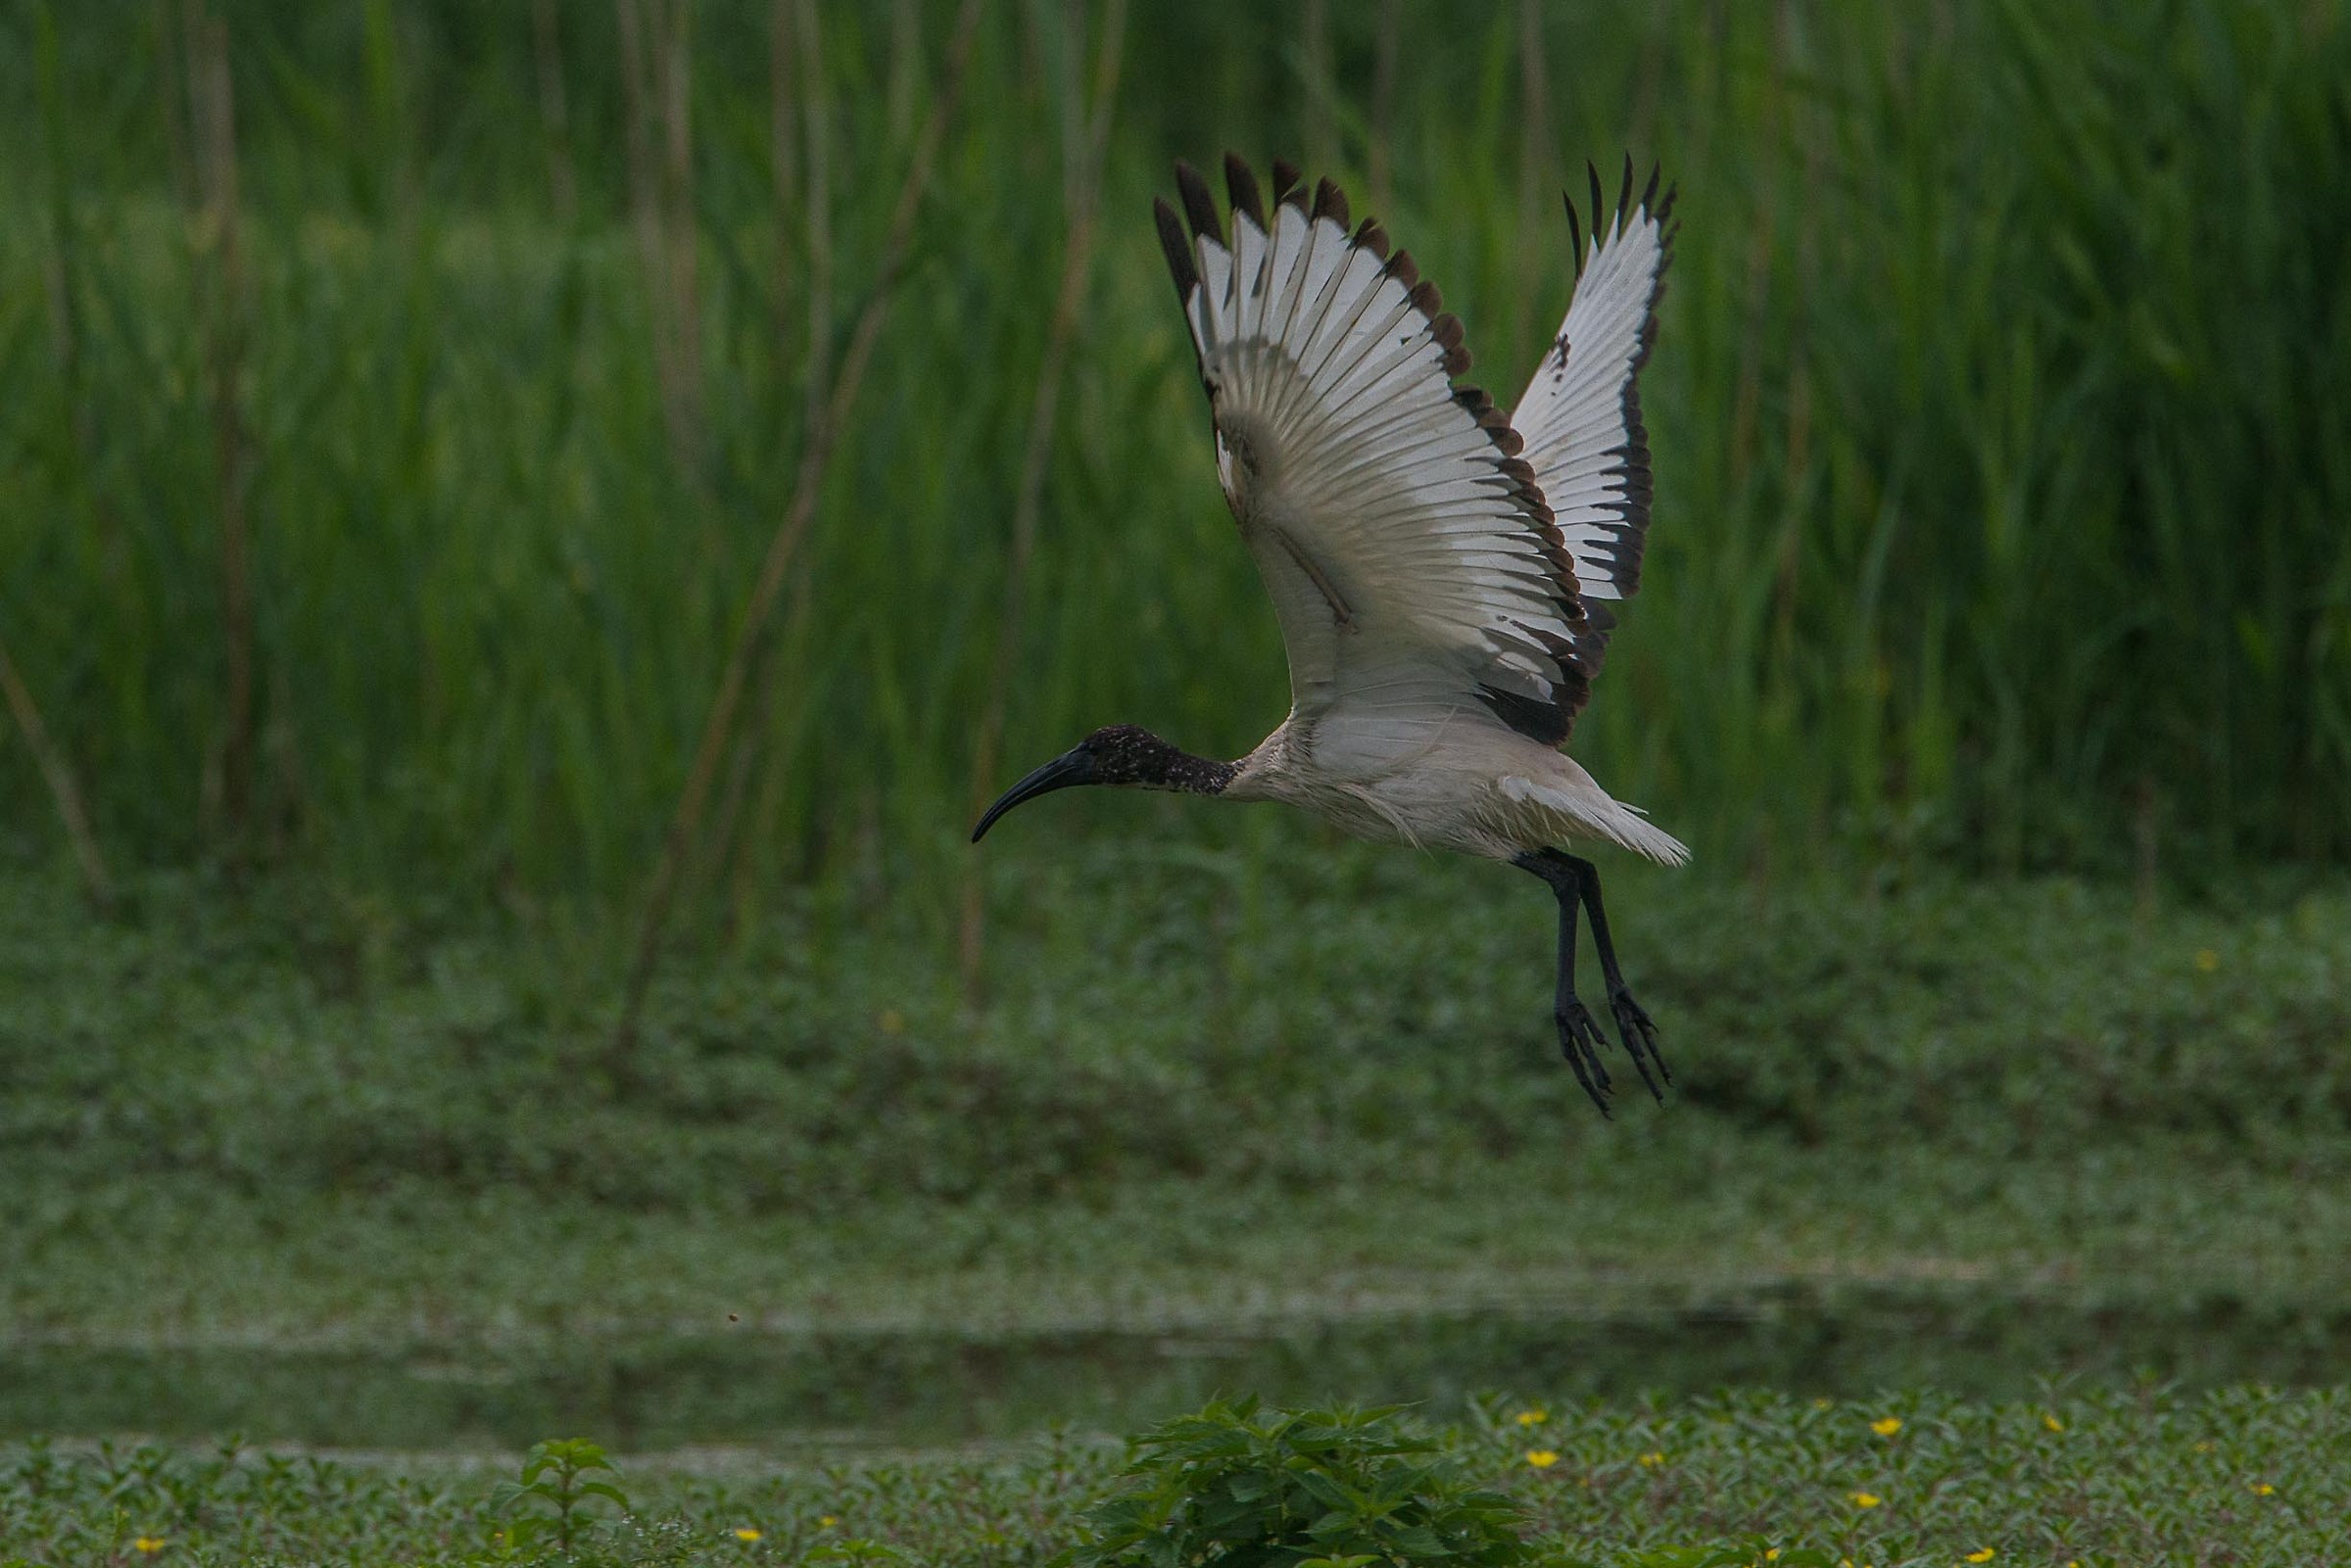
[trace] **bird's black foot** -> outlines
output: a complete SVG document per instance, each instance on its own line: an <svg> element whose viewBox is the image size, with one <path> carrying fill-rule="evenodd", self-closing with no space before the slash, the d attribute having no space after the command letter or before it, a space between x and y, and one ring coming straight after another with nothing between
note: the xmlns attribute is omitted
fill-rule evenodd
<svg viewBox="0 0 2351 1568"><path fill-rule="evenodd" d="M1658 1078L1666 1084L1673 1083L1672 1075L1657 1047L1655 1024L1627 990L1620 985L1610 987L1608 1001L1623 1046L1632 1058L1645 1085L1660 1104L1663 1098ZM1656 1075L1651 1074L1653 1063Z"/></svg>
<svg viewBox="0 0 2351 1568"><path fill-rule="evenodd" d="M1627 991L1616 960L1600 892L1598 870L1589 862L1547 848L1520 854L1511 863L1543 879L1555 891L1559 917L1555 1014L1561 1050L1582 1087L1605 1117L1610 1116L1607 1095L1611 1084L1599 1055L1607 1038L1574 990L1576 922L1579 904L1588 912L1620 1040L1653 1096L1662 1103L1662 1085L1674 1081L1657 1049L1655 1024Z"/></svg>
<svg viewBox="0 0 2351 1568"><path fill-rule="evenodd" d="M1611 1117L1608 1099L1611 1081L1599 1053L1607 1041L1590 1011L1580 1000L1570 995L1554 1011L1561 1052L1583 1089L1606 1118Z"/></svg>

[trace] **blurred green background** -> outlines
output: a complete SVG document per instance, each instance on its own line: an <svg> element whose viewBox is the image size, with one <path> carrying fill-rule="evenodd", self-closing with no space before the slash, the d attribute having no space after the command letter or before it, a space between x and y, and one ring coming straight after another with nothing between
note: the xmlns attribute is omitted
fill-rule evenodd
<svg viewBox="0 0 2351 1568"><path fill-rule="evenodd" d="M1609 1392L1820 1375L2009 1391L2041 1371L2323 1379L2350 1357L2351 889L2351 18L2340 4L1230 5L984 0L959 73L953 0L538 0L509 4L24 0L1 11L0 252L0 1323L1 1431L109 1431L151 1397L153 1427L356 1442L510 1441L562 1413L689 1442L705 1384L757 1384L727 1432L926 1410L916 1441L1158 1414L1225 1369L1300 1391L1427 1397L1556 1343L1593 1348L1573 1385ZM1658 491L1647 571L1574 749L1698 852L1686 873L1609 864L1616 935L1681 1079L1671 1104L1592 1117L1556 1054L1550 900L1515 873L1343 844L1302 817L1084 791L965 847L975 802L1095 724L1125 719L1229 757L1278 721L1287 690L1275 624L1215 487L1205 409L1146 209L1176 159L1234 150L1335 171L1467 322L1476 379L1511 401L1567 303L1565 188L1631 156L1678 183L1682 234L1645 394ZM662 969L634 1037L611 1027L664 835L697 776ZM695 755L766 561L781 560L737 716L698 776ZM871 349L806 509L793 502L828 389ZM1164 1350L1179 1331L1245 1339L1274 1324L1307 1349ZM341 1406L290 1390L349 1357L372 1358ZM953 1363L950 1395L907 1402L921 1367ZM519 1371L450 1346L573 1356ZM1706 1352L1724 1311L1758 1337Z"/></svg>
<svg viewBox="0 0 2351 1568"><path fill-rule="evenodd" d="M1233 756L1279 718L1285 694L1276 631L1213 483L1204 413L1145 210L1175 156L1287 155L1336 175L1413 250L1469 325L1475 378L1511 398L1564 306L1570 278L1559 191L1630 153L1679 183L1684 229L1646 392L1659 484L1649 573L1576 745L1596 773L1728 871L1762 874L1823 854L2200 878L2246 859L2341 860L2351 843L2351 31L2338 5L1675 6L1210 5L1133 0L1112 97L1099 93L1104 7L987 4L907 261L692 846L687 908L757 916L804 882L854 870L925 897L967 829L977 717L1003 691L1002 774L1123 718ZM291 4L11 6L1 45L0 187L0 631L115 869L234 860L318 869L355 893L414 902L634 897L660 842L758 564L787 504L816 394L841 359L950 47L942 3ZM1095 112L1106 114L1098 241L1081 271L1026 585L1005 590L1017 490ZM13 722L0 736L0 802L21 852L57 852L51 793Z"/></svg>

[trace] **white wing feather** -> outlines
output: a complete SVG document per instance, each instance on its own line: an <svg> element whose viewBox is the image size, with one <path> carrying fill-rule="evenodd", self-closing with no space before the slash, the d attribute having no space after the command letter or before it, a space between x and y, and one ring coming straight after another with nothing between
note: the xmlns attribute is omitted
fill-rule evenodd
<svg viewBox="0 0 2351 1568"><path fill-rule="evenodd" d="M1221 482L1280 617L1291 667L1294 712L1308 726L1345 706L1347 743L1375 751L1409 747L1431 722L1483 706L1520 732L1557 744L1585 699L1598 645L1563 541L1508 420L1479 392L1451 382L1467 361L1458 320L1438 313L1437 294L1370 222L1350 235L1344 198L1324 180L1310 210L1303 193L1278 194L1269 222L1247 166L1226 160L1233 198L1230 242L1197 173L1179 165L1178 179L1192 231L1188 238L1168 204L1159 204L1160 227L1213 405Z"/></svg>
<svg viewBox="0 0 2351 1568"><path fill-rule="evenodd" d="M1579 584L1587 600L1622 600L1637 592L1652 493L1649 451L1638 399L1638 375L1655 336L1657 308L1670 256L1672 191L1658 201L1655 174L1637 203L1632 201L1630 161L1613 215L1603 209L1598 173L1592 174L1592 235L1572 300L1558 335L1511 417L1573 560ZM1610 617L1604 606L1593 606L1604 632Z"/></svg>

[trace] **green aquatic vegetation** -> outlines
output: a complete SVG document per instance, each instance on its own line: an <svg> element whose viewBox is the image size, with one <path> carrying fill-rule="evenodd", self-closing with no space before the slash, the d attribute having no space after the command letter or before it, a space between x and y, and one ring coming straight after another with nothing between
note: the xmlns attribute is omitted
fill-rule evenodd
<svg viewBox="0 0 2351 1568"><path fill-rule="evenodd" d="M1352 1568L1444 1560L1470 1568L1519 1568L1539 1558L1520 1534L1520 1508L1510 1497L1468 1481L1462 1464L1435 1436L1401 1419L1396 1409L1270 1410L1245 1398L1169 1421L1129 1441L1132 1455L1106 1498L1086 1510L1082 1543L1065 1560L1073 1568Z"/></svg>
<svg viewBox="0 0 2351 1568"><path fill-rule="evenodd" d="M725 1332L728 1311L760 1328L1033 1328L1213 1321L1238 1289L1269 1321L1388 1301L1431 1312L1618 1283L1721 1300L1772 1280L1805 1291L1866 1281L2147 1299L2332 1302L2350 1250L2351 903L2338 885L2265 884L2225 905L2140 904L2130 890L2063 880L1759 889L1666 876L1626 879L1616 931L1677 1068L1674 1098L1602 1128L1578 1103L1547 1026L1550 923L1516 877L1364 848L1243 844L1171 865L1147 847L1097 843L1002 879L1022 912L998 930L988 991L972 1006L917 917L809 910L747 933L742 951L686 958L655 995L636 1063L617 1073L603 1053L603 1004L578 981L595 949L552 927L407 920L291 882L235 894L158 880L132 884L129 914L94 922L35 879L0 887L0 1310L14 1329L106 1345L407 1346L424 1323L457 1336ZM2199 1382L2272 1372L2178 1364Z"/></svg>
<svg viewBox="0 0 2351 1568"><path fill-rule="evenodd" d="M601 1447L586 1439L548 1439L534 1446L524 1461L517 1481L502 1483L493 1495L492 1505L514 1515L504 1536L515 1547L525 1550L542 1539L551 1540L556 1551L568 1555L593 1522L592 1502L600 1498L627 1513L630 1501L619 1484L619 1473Z"/></svg>
<svg viewBox="0 0 2351 1568"><path fill-rule="evenodd" d="M428 1455L369 1460L243 1450L37 1443L0 1451L0 1560L35 1563L289 1561L341 1563L955 1563L999 1568L1062 1561L1186 1563L1507 1562L1598 1568L1935 1568L2020 1563L2110 1568L2155 1561L2330 1562L2351 1510L2351 1400L2342 1392L2233 1387L2191 1398L2150 1385L2107 1392L2054 1387L2028 1401L1979 1402L1917 1391L1837 1402L1750 1390L1693 1399L1591 1402L1490 1397L1454 1425L1252 1408L1234 1402L1160 1424L1130 1448L1060 1434L996 1449L820 1462L709 1451L630 1459L632 1511L575 1539L570 1554L512 1540L494 1462ZM1418 1527L1452 1531L1457 1556L1432 1556Z"/></svg>
<svg viewBox="0 0 2351 1568"><path fill-rule="evenodd" d="M1849 1402L1749 1390L1681 1402L1619 1402L1543 1410L1542 1434L1560 1458L1538 1473L1513 1462L1525 1442L1518 1402L1487 1401L1467 1427L1501 1469L1519 1471L1536 1531L1600 1563L1629 1544L1670 1545L1703 1530L1791 1549L1807 1548L1861 1565L2074 1560L2086 1565L2196 1560L2207 1552L2249 1563L2323 1560L2325 1535L2351 1502L2351 1399L2340 1388L2299 1393L2238 1387L2190 1399L2148 1385L2101 1392L2053 1387L2037 1399L1992 1403L1917 1391Z"/></svg>

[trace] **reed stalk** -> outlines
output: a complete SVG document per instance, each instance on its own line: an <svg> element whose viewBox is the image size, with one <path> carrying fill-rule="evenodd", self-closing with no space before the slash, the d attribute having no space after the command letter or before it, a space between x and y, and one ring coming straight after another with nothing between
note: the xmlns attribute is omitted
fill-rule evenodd
<svg viewBox="0 0 2351 1568"><path fill-rule="evenodd" d="M1518 164L1518 281L1507 342L1525 342L1553 328L1554 322L1541 316L1541 302L1549 298L1545 283L1558 271L1556 229L1561 218L1556 208L1556 159L1549 129L1549 71L1543 25L1543 0L1520 0L1518 11L1518 54L1520 84L1520 142Z"/></svg>
<svg viewBox="0 0 2351 1568"><path fill-rule="evenodd" d="M1303 140L1311 170L1319 177L1336 175L1339 156L1334 112L1337 91L1327 0L1304 0L1299 12L1298 55L1304 89L1299 98L1304 118Z"/></svg>
<svg viewBox="0 0 2351 1568"><path fill-rule="evenodd" d="M55 741L4 638L0 639L0 692L43 778L76 862L92 905L103 913L112 909L116 894L72 771Z"/></svg>
<svg viewBox="0 0 2351 1568"><path fill-rule="evenodd" d="M255 724L255 626L247 446L241 385L247 357L246 283L234 93L226 23L209 14L202 0L188 0L183 12L189 95L196 132L193 140L201 197L205 259L204 354L212 415L218 546L219 622L224 661L223 717L217 754L220 820L232 864L242 859L253 800Z"/></svg>
<svg viewBox="0 0 2351 1568"><path fill-rule="evenodd" d="M645 276L661 410L674 463L690 484L698 488L705 478L703 393L696 258L699 245L693 198L692 70L692 0L616 0L632 223Z"/></svg>
<svg viewBox="0 0 2351 1568"><path fill-rule="evenodd" d="M743 613L648 893L636 950L608 1051L616 1067L623 1066L634 1042L645 999L658 967L661 943L687 850L698 831L710 786L734 728L744 689L779 592L815 510L825 473L861 383L899 280L945 129L961 92L983 0L961 0L942 78L918 135L867 303L861 310L824 408L807 435L790 502L778 525Z"/></svg>
<svg viewBox="0 0 2351 1568"><path fill-rule="evenodd" d="M1063 76L1067 226L1062 268L1032 400L1013 513L1002 608L993 656L975 737L968 803L973 815L984 809L996 781L1011 687L1025 629L1030 575L1065 371L1087 292L1099 216L1103 167L1118 96L1127 16L1127 0L1105 0L1089 92L1082 99L1074 69ZM958 924L959 966L967 996L977 994L984 949L984 885L977 860L965 864ZM1071 58L1082 48L1083 16L1074 7L1064 14Z"/></svg>
<svg viewBox="0 0 2351 1568"><path fill-rule="evenodd" d="M1369 186L1374 212L1385 214L1394 211L1394 123L1397 80L1403 29L1402 0L1381 0L1375 36L1373 76L1367 117L1368 136L1367 158Z"/></svg>
<svg viewBox="0 0 2351 1568"><path fill-rule="evenodd" d="M816 0L791 0L796 36L804 119L805 167L803 201L807 348L803 376L806 393L806 424L813 430L832 380L833 324L833 256L831 174L831 110L820 11Z"/></svg>
<svg viewBox="0 0 2351 1568"><path fill-rule="evenodd" d="M785 313L800 292L794 284L800 272L790 216L802 206L797 123L801 95L795 81L796 0L773 0L769 24L769 178L771 198L776 216L771 296L775 307L769 329L773 342L780 348L791 340L791 326Z"/></svg>
<svg viewBox="0 0 2351 1568"><path fill-rule="evenodd" d="M557 0L532 0L534 68L538 107L548 170L549 197L552 214L566 229L577 221L578 200Z"/></svg>

